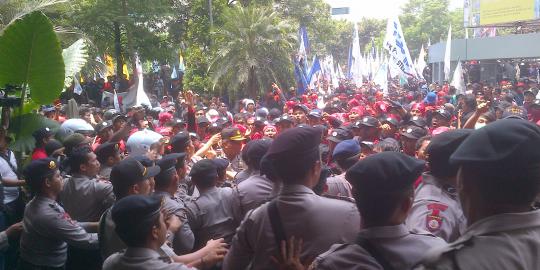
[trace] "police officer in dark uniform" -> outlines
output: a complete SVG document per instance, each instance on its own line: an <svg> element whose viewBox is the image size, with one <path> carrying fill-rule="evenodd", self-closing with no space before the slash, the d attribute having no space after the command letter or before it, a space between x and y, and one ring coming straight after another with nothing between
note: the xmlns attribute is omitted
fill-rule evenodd
<svg viewBox="0 0 540 270"><path fill-rule="evenodd" d="M491 270L506 269L540 269L540 211L531 206L540 191L540 127L527 121L518 119L499 120L473 132L457 149L450 158L451 163L459 166L457 183L460 201L467 219L468 226L461 236L453 242L429 253L423 263L422 269L487 269Z"/></svg>
<svg viewBox="0 0 540 270"><path fill-rule="evenodd" d="M351 244L335 244L325 253L319 256L312 265L312 269L387 269L409 269L421 260L426 250L438 246L443 246L445 242L431 234L416 230L411 231L403 224L412 205L414 193L414 182L424 169L424 162L398 152L382 152L368 157L358 162L347 171L346 176L347 180L351 182L355 191L355 200L362 219L362 227L355 242Z"/></svg>
<svg viewBox="0 0 540 270"><path fill-rule="evenodd" d="M427 148L427 159L429 166L429 171L422 175L422 183L416 188L414 203L406 222L409 228L414 228L428 231L448 242L453 241L458 238L466 227L466 220L457 196L456 181L458 167L449 163L450 156L459 146L473 131L469 129L459 129L455 130L447 131L433 137Z"/></svg>
<svg viewBox="0 0 540 270"><path fill-rule="evenodd" d="M99 175L101 179L109 180L111 171L113 166L117 164L121 161L121 151L118 143L107 142L102 144L96 148L95 153L100 164L100 170Z"/></svg>
<svg viewBox="0 0 540 270"><path fill-rule="evenodd" d="M174 153L166 155L160 160L157 163L161 170L159 174L155 176L155 190L154 195L163 197L163 208L167 217L171 215L176 215L182 224L178 231L174 234L168 235L168 241L173 244L174 251L178 254L185 254L190 253L193 248L194 240L194 236L187 220L186 209L185 203L180 199L175 197L180 179L185 178L185 170L182 170L183 175L178 175L176 166L185 167L184 163L185 153Z"/></svg>
<svg viewBox="0 0 540 270"><path fill-rule="evenodd" d="M25 173L27 182L35 196L27 205L24 215L23 224L24 229L21 237L19 269L64 269L67 257L67 245L87 249L98 249L98 238L96 233L88 233L86 229L90 231L97 229L96 223L79 223L71 219L70 215L56 202L63 185L63 181L60 175L57 162L49 158L32 161L26 168Z"/></svg>
<svg viewBox="0 0 540 270"><path fill-rule="evenodd" d="M104 263L103 270L128 270L145 269L168 270L192 270L196 269L180 263L174 263L169 259L165 261L160 257L159 248L162 246L166 239L167 228L162 210L162 196L130 195L118 201L112 209L112 219L116 225L115 229L121 240L127 245L127 249L123 252L112 254Z"/></svg>

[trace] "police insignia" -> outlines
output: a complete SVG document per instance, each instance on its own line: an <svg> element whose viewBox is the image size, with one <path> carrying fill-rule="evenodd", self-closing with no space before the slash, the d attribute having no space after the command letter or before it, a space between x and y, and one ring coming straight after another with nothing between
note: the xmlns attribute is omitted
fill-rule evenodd
<svg viewBox="0 0 540 270"><path fill-rule="evenodd" d="M443 204L437 203L434 203L427 205L428 210L430 210L432 214L428 214L426 217L426 227L430 232L434 232L440 229L442 226L444 219L440 214L440 213L445 211L448 207L448 206Z"/></svg>
<svg viewBox="0 0 540 270"><path fill-rule="evenodd" d="M56 163L54 161L50 161L49 166L48 165L49 169L55 169L56 167Z"/></svg>

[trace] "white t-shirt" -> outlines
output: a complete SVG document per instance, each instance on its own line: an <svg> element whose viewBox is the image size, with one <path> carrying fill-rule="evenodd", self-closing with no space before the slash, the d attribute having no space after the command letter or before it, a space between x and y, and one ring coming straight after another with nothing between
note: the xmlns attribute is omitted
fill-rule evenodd
<svg viewBox="0 0 540 270"><path fill-rule="evenodd" d="M4 158L0 157L0 174L3 179L18 179L16 174L11 168ZM19 191L18 187L8 187L4 186L4 199L3 203L6 204L11 202L17 199L19 195ZM13 152L9 151L10 162L16 170L17 168L17 163Z"/></svg>

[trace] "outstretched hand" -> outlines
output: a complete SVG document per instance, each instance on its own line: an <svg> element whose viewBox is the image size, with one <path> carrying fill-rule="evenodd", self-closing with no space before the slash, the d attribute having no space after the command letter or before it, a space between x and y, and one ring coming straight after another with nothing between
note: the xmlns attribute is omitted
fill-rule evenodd
<svg viewBox="0 0 540 270"><path fill-rule="evenodd" d="M300 261L300 259L303 243L302 239L295 240L294 236L293 236L286 241L281 241L280 250L280 258L277 258L274 256L271 257L272 261L277 265L279 270L306 270L311 262L304 264Z"/></svg>

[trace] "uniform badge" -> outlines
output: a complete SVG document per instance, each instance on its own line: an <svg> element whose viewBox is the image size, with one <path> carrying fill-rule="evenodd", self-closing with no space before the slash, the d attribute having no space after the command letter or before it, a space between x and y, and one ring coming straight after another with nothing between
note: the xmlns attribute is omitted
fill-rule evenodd
<svg viewBox="0 0 540 270"><path fill-rule="evenodd" d="M438 231L442 226L444 219L440 214L445 211L448 207L448 206L443 204L437 203L434 203L427 205L428 210L432 212L426 216L426 227L428 231L433 232Z"/></svg>
<svg viewBox="0 0 540 270"><path fill-rule="evenodd" d="M56 163L54 161L50 161L48 167L50 169L55 169L56 167Z"/></svg>
<svg viewBox="0 0 540 270"><path fill-rule="evenodd" d="M433 232L438 230L441 228L443 220L443 218L439 216L429 215L426 218L426 228L431 232Z"/></svg>

